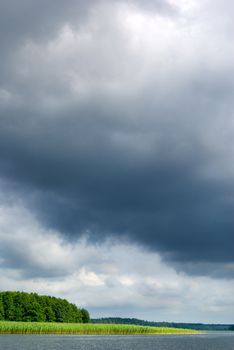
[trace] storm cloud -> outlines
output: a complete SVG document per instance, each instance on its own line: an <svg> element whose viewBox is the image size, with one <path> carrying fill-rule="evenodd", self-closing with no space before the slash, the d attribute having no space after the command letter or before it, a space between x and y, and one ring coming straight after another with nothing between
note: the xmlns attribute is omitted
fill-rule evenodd
<svg viewBox="0 0 234 350"><path fill-rule="evenodd" d="M168 0L74 0L64 1L11 0L0 3L0 40L1 44L0 89L0 289L33 291L65 298L90 310L92 317L112 316L135 317L160 321L215 322L233 322L234 232L234 158L233 97L234 87L233 2L229 0L220 1Z"/></svg>
<svg viewBox="0 0 234 350"><path fill-rule="evenodd" d="M0 286L6 290L13 290L36 291L41 294L48 294L66 298L80 306L87 306L93 317L108 316L137 317L146 318L152 320L168 320L193 322L199 320L205 322L233 322L233 279L218 279L214 276L200 277L177 272L173 267L163 262L159 254L145 250L135 244L110 240L100 244L87 242L84 238L73 243L62 239L55 230L45 230L30 212L18 204L11 205L5 203L4 207L0 205ZM233 270L233 264L224 264L222 273ZM102 294L106 298L101 298Z"/></svg>
<svg viewBox="0 0 234 350"><path fill-rule="evenodd" d="M153 256L160 256L160 264L169 264L174 270L172 278L188 275L189 280L202 275L209 279L233 279L234 247L234 156L233 101L234 83L232 2L179 0L78 1L14 1L0 3L1 62L0 69L0 145L1 213L3 225L1 229L0 266L5 271L20 269L21 273L16 279L44 278L61 279L69 275L69 270L86 269L92 254L82 263L72 256L84 249L93 252L103 246L102 253L119 245L118 252L126 245L134 250L132 259L144 252L144 259L154 260ZM51 261L46 255L37 259L33 243L37 237L42 251L50 243L56 253ZM28 255L24 255L24 244L14 242L27 242ZM12 223L14 217L20 228L20 234ZM108 286L117 283L106 279L104 284ZM125 272L131 274L136 267L131 261L132 270ZM68 259L68 265L56 264ZM77 246L77 252L71 250L72 244ZM151 269L147 264L142 274ZM114 247L106 248L111 241ZM86 242L82 249L79 242ZM42 265L43 258L48 267Z"/></svg>

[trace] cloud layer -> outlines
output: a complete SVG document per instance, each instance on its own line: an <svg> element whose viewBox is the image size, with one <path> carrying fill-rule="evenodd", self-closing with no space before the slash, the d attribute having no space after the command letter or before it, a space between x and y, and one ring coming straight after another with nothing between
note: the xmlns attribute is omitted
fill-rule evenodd
<svg viewBox="0 0 234 350"><path fill-rule="evenodd" d="M233 279L234 210L233 95L233 5L231 1L196 1L191 0L151 1L132 0L126 1L70 1L65 5L63 1L23 1L19 4L12 0L0 5L0 25L2 52L0 71L0 172L2 193L1 216L4 227L1 232L1 245L2 269L11 275L17 265L23 274L12 279L50 278L55 281L72 278L95 280L107 289L109 278L99 277L96 270L89 269L92 254L98 254L98 247L102 247L100 255L112 248L113 257L123 251L124 267L119 261L123 281L130 281L130 277L137 267L132 262L143 253L146 265L128 294L120 282L112 281L115 290L126 292L121 300L130 300L134 289L138 294L138 285L148 285L145 279L147 269L153 272L153 264L165 267L168 278L184 286L205 277L204 286L212 280L217 288L216 278L222 278L222 288L228 291ZM73 243L80 254L81 245L85 244L88 257L83 263L74 258ZM140 304L145 306L143 299L156 303L143 293L144 297L136 297ZM124 255L130 248L132 261L127 261ZM44 255L38 257L35 239ZM18 222L20 216L19 229L12 228L12 222ZM50 257L46 250L48 244L54 252ZM107 261L107 265L118 265L116 261ZM182 291L178 288L175 300ZM220 305L215 301L211 308ZM18 209L8 209L16 204ZM153 274L152 280L159 278ZM105 267L101 272L105 276Z"/></svg>
<svg viewBox="0 0 234 350"><path fill-rule="evenodd" d="M232 322L233 308L233 281L220 281L207 277L190 277L183 273L179 273L173 268L162 262L159 254L146 252L135 245L108 241L103 244L91 244L83 239L71 244L63 240L56 231L48 231L42 228L32 215L22 207L6 205L0 208L0 252L1 256L0 265L0 285L8 289L20 289L67 298L81 306L88 307L93 317L108 316L128 316L145 318L153 320L168 320L193 322L198 319L204 322L224 322ZM227 265L226 269L234 269L234 265Z"/></svg>

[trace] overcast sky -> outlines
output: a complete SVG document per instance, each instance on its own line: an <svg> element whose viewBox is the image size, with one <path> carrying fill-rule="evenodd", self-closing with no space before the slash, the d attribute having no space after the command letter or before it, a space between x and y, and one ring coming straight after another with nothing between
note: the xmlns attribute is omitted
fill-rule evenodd
<svg viewBox="0 0 234 350"><path fill-rule="evenodd" d="M0 4L0 39L1 51L0 74L0 289L32 291L66 298L80 306L87 307L93 317L115 316L134 317L158 321L205 322L234 323L234 53L234 2L230 0L59 0L2 0Z"/></svg>

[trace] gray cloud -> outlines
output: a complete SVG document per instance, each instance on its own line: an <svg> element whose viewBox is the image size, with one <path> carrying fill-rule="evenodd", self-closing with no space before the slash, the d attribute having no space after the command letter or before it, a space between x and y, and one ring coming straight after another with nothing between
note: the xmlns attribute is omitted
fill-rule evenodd
<svg viewBox="0 0 234 350"><path fill-rule="evenodd" d="M212 322L221 320L225 322L232 322L233 312L233 280L220 280L213 277L205 277L189 276L183 273L179 273L172 267L163 262L159 254L154 252L149 252L141 247L131 243L109 240L101 244L89 243L85 239L70 243L61 238L58 231L45 230L30 212L14 201L14 204L6 203L0 207L0 289L32 291L66 298L80 306L88 307L92 317L113 316L139 317L155 320L163 320ZM99 296L105 294L105 299ZM4 203L4 196L0 197ZM230 264L229 269L234 268Z"/></svg>
<svg viewBox="0 0 234 350"><path fill-rule="evenodd" d="M0 173L3 180L8 182L16 196L21 197L46 227L58 230L68 241L86 234L94 241L104 241L109 237L133 241L153 251L161 251L165 259L176 262L182 268L182 263L196 264L196 269L184 268L189 273L204 273L203 264L215 263L221 266L233 262L234 222L232 151L233 141L232 119L233 107L233 63L227 54L231 48L224 29L212 44L208 29L210 24L214 32L213 19L205 15L191 24L184 23L180 16L165 18L164 13L170 13L167 3L165 8L162 2L147 2L147 11L142 13L142 1L133 2L139 7L127 6L128 2L94 2L73 2L65 10L62 2L56 2L56 12L52 2L49 8L36 1L33 7L25 1L19 9L10 2L3 8L6 18L12 16L15 26L8 21L2 22L5 44L5 62L2 67L5 73L0 90ZM163 16L153 16L153 12L147 12L152 4L160 12L163 8ZM213 273L210 264L206 274Z"/></svg>
<svg viewBox="0 0 234 350"><path fill-rule="evenodd" d="M75 27L79 27L87 17L90 11L91 10L100 4L104 4L108 7L109 4L116 4L120 3L133 5L150 10L154 10L160 13L162 12L168 12L168 14L173 12L174 7L166 1L160 0L148 0L144 1L140 0L129 0L125 1L117 0L106 1L100 0L89 0L85 1L81 0L69 0L66 4L61 0L57 1L53 0L49 2L36 0L28 1L29 0L24 0L19 3L14 0L10 0L7 2L2 2L0 6L1 26L0 24L1 34L1 42L14 49L14 45L33 38L37 40L48 40L65 24L69 23Z"/></svg>

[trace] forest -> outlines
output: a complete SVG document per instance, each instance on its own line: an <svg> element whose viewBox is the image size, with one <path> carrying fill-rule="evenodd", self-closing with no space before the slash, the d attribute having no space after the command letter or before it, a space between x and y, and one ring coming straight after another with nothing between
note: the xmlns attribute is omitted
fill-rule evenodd
<svg viewBox="0 0 234 350"><path fill-rule="evenodd" d="M137 325L141 326L162 327L169 327L181 329L186 329L204 331L234 331L234 325L232 324L213 324L193 323L189 323L167 322L159 322L147 321L134 318L128 318L112 317L109 317L105 318L93 319L90 321L97 324L101 323L102 325L103 323L108 324L120 324Z"/></svg>
<svg viewBox="0 0 234 350"><path fill-rule="evenodd" d="M0 292L0 320L9 321L38 322L50 322L73 323L87 323L91 320L88 311L82 308L80 309L74 304L68 302L67 300L45 295L39 295L35 293L15 292L5 291L7 292Z"/></svg>

